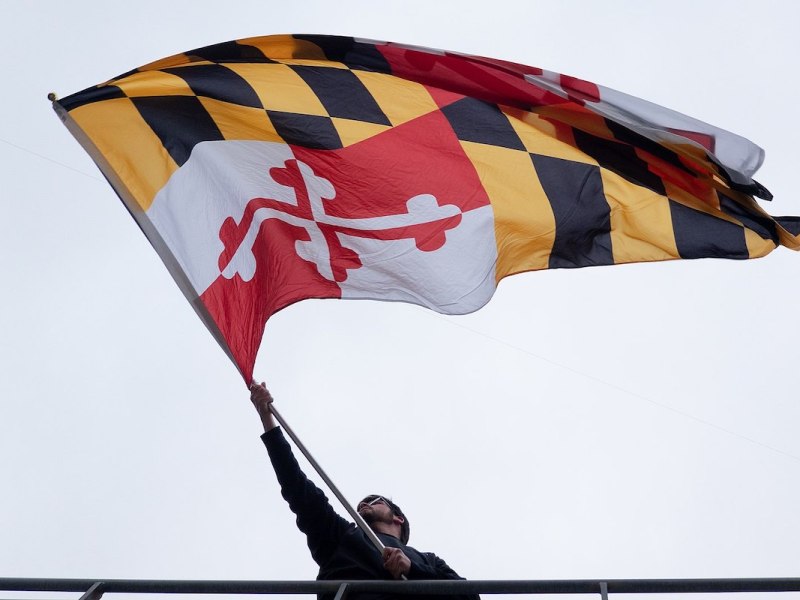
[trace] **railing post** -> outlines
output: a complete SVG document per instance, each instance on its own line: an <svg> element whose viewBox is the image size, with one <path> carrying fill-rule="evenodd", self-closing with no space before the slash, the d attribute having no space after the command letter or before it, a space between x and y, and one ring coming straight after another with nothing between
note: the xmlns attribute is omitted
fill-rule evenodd
<svg viewBox="0 0 800 600"><path fill-rule="evenodd" d="M600 587L600 590L601 600L608 600L608 589L607 582L601 582L599 583Z"/></svg>
<svg viewBox="0 0 800 600"><path fill-rule="evenodd" d="M103 582L95 582L80 598L80 600L100 600L104 592L103 589Z"/></svg>
<svg viewBox="0 0 800 600"><path fill-rule="evenodd" d="M345 597L347 593L348 583L342 583L339 587L335 596L334 600L344 600Z"/></svg>

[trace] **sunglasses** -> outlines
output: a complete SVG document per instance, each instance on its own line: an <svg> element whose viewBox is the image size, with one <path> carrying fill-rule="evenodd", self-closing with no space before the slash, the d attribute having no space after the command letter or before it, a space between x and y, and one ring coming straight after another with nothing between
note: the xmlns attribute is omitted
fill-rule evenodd
<svg viewBox="0 0 800 600"><path fill-rule="evenodd" d="M378 503L383 503L388 507L394 512L391 504L388 500L381 496L368 496L357 505L359 509L363 506L372 506Z"/></svg>

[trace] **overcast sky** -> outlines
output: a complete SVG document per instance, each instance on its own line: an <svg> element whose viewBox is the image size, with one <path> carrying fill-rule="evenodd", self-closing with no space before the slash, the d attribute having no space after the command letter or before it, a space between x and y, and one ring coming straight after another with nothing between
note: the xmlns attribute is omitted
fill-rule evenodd
<svg viewBox="0 0 800 600"><path fill-rule="evenodd" d="M800 201L791 183L798 171L797 116L800 3L782 1L636 1L212 2L5 2L0 4L3 75L0 129L2 176L0 343L0 577L220 579L312 579L317 571L280 495L259 436L260 424L239 374L204 328L108 184L54 114L45 96L52 90L62 97L164 56L220 41L279 33L330 33L396 41L501 58L569 74L651 100L743 135L766 149L766 163L756 178L774 193L771 214L800 214ZM800 577L800 459L797 336L800 255L783 248L756 262L705 260L532 273L505 279L489 305L471 316L449 317L398 303L306 301L284 310L268 323L255 373L269 384L283 414L350 499L374 492L392 496L411 519L411 545L440 555L461 574L473 579Z"/></svg>

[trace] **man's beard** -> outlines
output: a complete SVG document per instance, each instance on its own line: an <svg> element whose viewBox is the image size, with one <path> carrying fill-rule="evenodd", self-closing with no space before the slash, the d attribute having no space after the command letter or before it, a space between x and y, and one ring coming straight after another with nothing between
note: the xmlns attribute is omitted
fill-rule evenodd
<svg viewBox="0 0 800 600"><path fill-rule="evenodd" d="M393 524L394 515L389 511L385 511L366 510L361 515L365 522L370 525L377 523Z"/></svg>

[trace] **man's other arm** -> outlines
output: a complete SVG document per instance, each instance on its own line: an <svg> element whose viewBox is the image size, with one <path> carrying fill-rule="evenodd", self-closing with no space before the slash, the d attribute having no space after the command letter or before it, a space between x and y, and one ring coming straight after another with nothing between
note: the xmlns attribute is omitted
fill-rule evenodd
<svg viewBox="0 0 800 600"><path fill-rule="evenodd" d="M426 560L423 564L413 561L408 576L408 580L421 580L425 579L432 580L462 580L466 579L460 576L442 559L433 553L427 552L422 553ZM447 600L480 600L479 594L454 594L441 597Z"/></svg>

